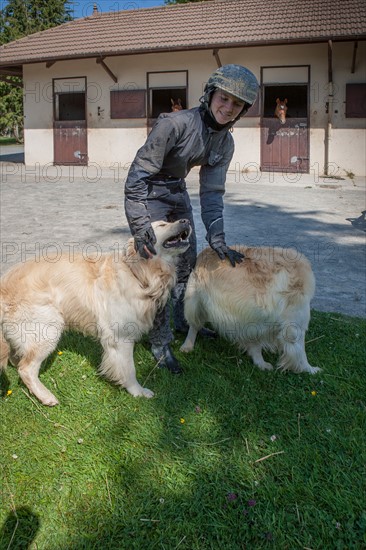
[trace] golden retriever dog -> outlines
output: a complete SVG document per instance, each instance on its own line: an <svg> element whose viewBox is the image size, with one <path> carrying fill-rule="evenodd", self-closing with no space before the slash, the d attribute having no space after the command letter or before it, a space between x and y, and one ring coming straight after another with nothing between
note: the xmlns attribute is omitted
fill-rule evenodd
<svg viewBox="0 0 366 550"><path fill-rule="evenodd" d="M228 261L222 261L213 250L208 248L199 254L196 266L189 279L185 297L185 315L190 328L186 339L180 350L186 352L192 351L198 331L203 327L206 322L210 322L220 335L239 345L242 350L247 352L256 366L263 370L269 370L274 367L263 359L262 349L280 352L278 368L300 372L316 373L319 369L309 365L305 351L305 335L310 318L310 302L315 292L315 279L309 262L303 255L292 249L263 247L253 248L241 246L237 248L246 258L233 268Z"/></svg>
<svg viewBox="0 0 366 550"><path fill-rule="evenodd" d="M77 330L99 339L104 350L100 372L110 380L123 387L134 396L153 397L153 392L139 384L136 377L133 355L135 341L151 329L157 310L164 306L175 283L175 263L179 255L189 248L190 221L180 220L172 223L156 222L153 225L157 240L156 247L157 255L148 260L141 258L134 248L134 242L131 238L123 251L93 258L75 254L72 258L65 254L53 261L43 259L39 261L29 261L15 266L1 279L0 294L1 351L0 356L0 367L4 368L9 361L17 367L20 377L29 390L44 405L53 406L59 404L56 398L40 381L38 376L42 361L55 349L63 331L67 329Z"/></svg>

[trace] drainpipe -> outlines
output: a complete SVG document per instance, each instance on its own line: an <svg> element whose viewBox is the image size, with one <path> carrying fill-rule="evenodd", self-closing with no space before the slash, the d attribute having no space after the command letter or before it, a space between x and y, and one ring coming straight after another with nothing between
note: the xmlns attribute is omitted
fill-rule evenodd
<svg viewBox="0 0 366 550"><path fill-rule="evenodd" d="M332 40L328 40L328 100L326 104L326 112L328 116L326 129L325 136L325 159L324 174L329 176L329 165L330 149L330 145L332 130L333 101L333 74L332 59L333 47Z"/></svg>
<svg viewBox="0 0 366 550"><path fill-rule="evenodd" d="M357 51L358 47L358 43L356 40L354 43L353 55L352 62L351 73L353 74L355 73L356 63Z"/></svg>

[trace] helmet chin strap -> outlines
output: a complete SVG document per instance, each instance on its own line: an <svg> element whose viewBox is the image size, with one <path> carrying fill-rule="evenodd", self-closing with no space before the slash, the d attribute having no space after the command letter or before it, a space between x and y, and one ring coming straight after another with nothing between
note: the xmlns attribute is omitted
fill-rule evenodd
<svg viewBox="0 0 366 550"><path fill-rule="evenodd" d="M239 119L245 115L251 106L252 105L246 102L245 101L243 108L239 114L234 120L235 122L239 120Z"/></svg>
<svg viewBox="0 0 366 550"><path fill-rule="evenodd" d="M204 91L204 95L200 97L199 101L204 109L208 111L210 108L210 106L212 95L216 89L215 87L208 88L207 85Z"/></svg>

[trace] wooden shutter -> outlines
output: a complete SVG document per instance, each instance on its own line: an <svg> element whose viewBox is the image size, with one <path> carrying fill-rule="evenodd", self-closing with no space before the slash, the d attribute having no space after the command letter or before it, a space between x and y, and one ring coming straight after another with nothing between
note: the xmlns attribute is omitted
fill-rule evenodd
<svg viewBox="0 0 366 550"><path fill-rule="evenodd" d="M146 118L146 90L116 90L110 92L111 119L117 119Z"/></svg>
<svg viewBox="0 0 366 550"><path fill-rule="evenodd" d="M366 118L366 85L364 82L359 84L346 84L346 118Z"/></svg>

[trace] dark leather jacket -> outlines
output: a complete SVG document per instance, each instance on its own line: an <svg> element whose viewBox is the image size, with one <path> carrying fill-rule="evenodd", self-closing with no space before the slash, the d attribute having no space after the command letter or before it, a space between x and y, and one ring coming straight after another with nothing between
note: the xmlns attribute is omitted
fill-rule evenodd
<svg viewBox="0 0 366 550"><path fill-rule="evenodd" d="M184 179L194 166L201 166L200 173L200 198L202 219L208 232L211 223L223 217L223 198L227 171L234 152L234 143L231 133L225 128L218 131L204 124L202 108L197 107L188 110L184 110L160 115L145 143L138 151L129 171L125 185L125 210L132 234L135 235L150 225L149 216L146 206L146 199L148 192L148 179L155 175L172 177L178 179Z"/></svg>

